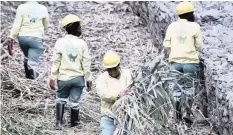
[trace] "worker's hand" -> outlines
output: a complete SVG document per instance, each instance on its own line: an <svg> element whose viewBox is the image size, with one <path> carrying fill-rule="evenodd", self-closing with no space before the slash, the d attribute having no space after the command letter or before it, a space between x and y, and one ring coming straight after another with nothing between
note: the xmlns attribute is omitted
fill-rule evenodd
<svg viewBox="0 0 233 135"><path fill-rule="evenodd" d="M87 81L87 91L86 89L87 92L91 91L92 83L91 81Z"/></svg>
<svg viewBox="0 0 233 135"><path fill-rule="evenodd" d="M8 51L11 56L12 54L12 53L14 41L13 39L9 38L7 43L8 47Z"/></svg>
<svg viewBox="0 0 233 135"><path fill-rule="evenodd" d="M55 81L54 80L50 80L49 84L51 89L55 90Z"/></svg>
<svg viewBox="0 0 233 135"><path fill-rule="evenodd" d="M130 92L130 90L123 90L125 91L121 91L119 95L119 97L122 97L129 94Z"/></svg>
<svg viewBox="0 0 233 135"><path fill-rule="evenodd" d="M165 54L165 58L168 59L169 57L169 56L171 49L169 48L165 48L164 52Z"/></svg>

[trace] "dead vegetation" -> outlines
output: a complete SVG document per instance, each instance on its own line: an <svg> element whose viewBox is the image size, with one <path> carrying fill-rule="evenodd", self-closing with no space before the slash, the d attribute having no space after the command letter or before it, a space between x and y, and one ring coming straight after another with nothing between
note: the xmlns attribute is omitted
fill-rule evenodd
<svg viewBox="0 0 233 135"><path fill-rule="evenodd" d="M147 133L148 135L157 133L164 124L163 129L160 134L191 134L199 133L203 135L211 132L208 126L202 127L203 132L197 131L201 127L193 125L193 128L186 130L182 124L177 126L168 118L169 112L172 108L170 101L169 94L170 89L169 84L173 81L169 77L169 73L168 66L162 55L158 56L157 50L152 43L148 32L140 19L131 12L127 5L120 3L105 3L83 2L57 2L53 3L43 2L49 9L51 21L44 40L45 50L40 62L40 76L35 80L29 80L24 78L23 61L23 55L16 42L14 49L14 55L10 56L7 52L6 47L6 40L13 21L15 9L21 2L1 2L1 19L1 80L1 128L2 134L22 135L26 134L30 135L45 134L43 135L58 134L65 134L70 135L74 134L87 135L92 135L99 134L100 108L100 100L96 94L95 87L91 93L84 92L81 101L81 123L80 127L68 128L69 114L69 110L66 106L65 113L65 119L66 125L62 131L54 131L55 115L55 92L48 87L48 78L51 65L50 61L54 45L57 39L64 34L59 25L59 20L69 13L77 14L84 19L83 32L83 37L88 43L92 57L92 69L94 77L103 71L102 62L102 56L108 50L112 49L116 51L120 54L122 59L121 66L129 68L134 72L135 82L132 86L132 96L127 96L117 102L114 108L120 125L125 121L124 114L129 114L132 119L132 132L138 134L136 135Z"/></svg>

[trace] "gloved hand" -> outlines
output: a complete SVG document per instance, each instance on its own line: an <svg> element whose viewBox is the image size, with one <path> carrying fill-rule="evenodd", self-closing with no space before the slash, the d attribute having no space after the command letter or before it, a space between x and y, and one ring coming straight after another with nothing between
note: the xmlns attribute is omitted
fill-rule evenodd
<svg viewBox="0 0 233 135"><path fill-rule="evenodd" d="M130 90L123 90L125 91L121 91L119 95L119 97L122 97L129 94L130 92Z"/></svg>
<svg viewBox="0 0 233 135"><path fill-rule="evenodd" d="M54 80L50 80L49 84L51 89L55 90L55 81Z"/></svg>
<svg viewBox="0 0 233 135"><path fill-rule="evenodd" d="M9 38L7 43L8 47L8 51L11 56L12 54L13 47L14 41L14 40L10 38L10 40Z"/></svg>
<svg viewBox="0 0 233 135"><path fill-rule="evenodd" d="M87 92L91 91L92 83L91 81L87 81Z"/></svg>

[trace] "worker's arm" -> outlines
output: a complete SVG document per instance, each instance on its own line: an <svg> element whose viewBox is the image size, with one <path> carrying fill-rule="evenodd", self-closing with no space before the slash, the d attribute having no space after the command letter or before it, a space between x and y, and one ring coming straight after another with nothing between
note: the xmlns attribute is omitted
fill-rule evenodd
<svg viewBox="0 0 233 135"><path fill-rule="evenodd" d="M171 27L170 25L167 29L167 30L163 44L164 48L165 58L168 58L170 53L171 47Z"/></svg>
<svg viewBox="0 0 233 135"><path fill-rule="evenodd" d="M164 48L165 59L166 58L168 58L171 51L171 48Z"/></svg>
<svg viewBox="0 0 233 135"><path fill-rule="evenodd" d="M84 40L84 45L85 43L83 50L83 55L81 61L82 67L84 72L84 76L87 81L88 83L88 81L92 81L92 75L90 70L91 62L91 58L89 54L88 47L85 41Z"/></svg>
<svg viewBox="0 0 233 135"><path fill-rule="evenodd" d="M200 50L203 44L203 40L200 27L201 26L197 25L197 31L194 38L194 43L197 51L201 51Z"/></svg>
<svg viewBox="0 0 233 135"><path fill-rule="evenodd" d="M163 45L165 48L170 48L171 46L171 26L168 26L164 40Z"/></svg>
<svg viewBox="0 0 233 135"><path fill-rule="evenodd" d="M9 38L14 39L12 40L16 40L17 36L18 38L19 33L23 20L23 18L21 12L21 8L20 5L17 9L15 18L12 28L10 32L10 34Z"/></svg>
<svg viewBox="0 0 233 135"><path fill-rule="evenodd" d="M45 31L48 27L49 21L49 16L47 8L44 9L46 9L45 13L46 11L45 15L46 14L45 18L42 19L42 21Z"/></svg>
<svg viewBox="0 0 233 135"><path fill-rule="evenodd" d="M96 80L96 84L97 94L100 96L101 100L105 101L106 102L111 102L109 103L116 101L119 94L119 91L112 91L108 90L107 85L102 75L100 78L99 76Z"/></svg>
<svg viewBox="0 0 233 135"><path fill-rule="evenodd" d="M130 86L133 82L131 73L130 69L126 69L124 73L126 75L125 82L125 83L127 87L126 89L122 90L119 94L118 98L120 98L124 96L129 94L130 92Z"/></svg>
<svg viewBox="0 0 233 135"><path fill-rule="evenodd" d="M53 65L52 63L51 72L50 79L52 80L56 80L58 76L59 72L59 66L60 68L62 54L60 50L61 50L60 46L61 47L59 44L59 41L57 41L55 45L54 53L52 59Z"/></svg>

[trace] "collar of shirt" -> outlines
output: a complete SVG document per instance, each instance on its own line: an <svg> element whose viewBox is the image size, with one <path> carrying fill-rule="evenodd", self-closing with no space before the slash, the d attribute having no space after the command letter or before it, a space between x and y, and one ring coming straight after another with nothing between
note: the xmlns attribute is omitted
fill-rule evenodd
<svg viewBox="0 0 233 135"><path fill-rule="evenodd" d="M68 34L64 36L67 38L78 38L78 37L71 34Z"/></svg>
<svg viewBox="0 0 233 135"><path fill-rule="evenodd" d="M178 22L188 22L188 20L186 19L179 19Z"/></svg>

